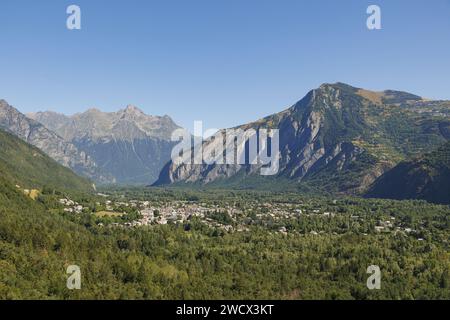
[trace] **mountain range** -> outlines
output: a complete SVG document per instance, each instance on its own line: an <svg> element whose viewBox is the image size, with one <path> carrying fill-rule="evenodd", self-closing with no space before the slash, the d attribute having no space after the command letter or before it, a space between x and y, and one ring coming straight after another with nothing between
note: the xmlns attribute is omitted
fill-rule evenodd
<svg viewBox="0 0 450 320"><path fill-rule="evenodd" d="M87 179L77 175L67 167L73 166L85 175L101 171L92 157L74 143L81 136L99 140L118 137L134 147L137 135L144 139L151 135L166 140L171 129L169 120L156 118L157 124L150 126L142 112L132 107L107 115L95 109L73 117L51 114L56 123L48 123L58 134L3 102L0 108L0 176L0 298L5 299L173 299L204 297L241 299L263 291L263 299L281 293L277 298L340 298L371 299L356 288L362 285L356 269L364 272L375 256L365 257L359 253L373 252L373 244L378 241L376 257L394 275L396 287L389 288L387 298L399 299L398 292L406 292L405 298L448 299L448 206L355 199L325 200L284 194L267 197L264 192L237 193L232 190L199 198L196 194L170 190L130 193L122 200L119 193L94 195L95 186ZM182 180L180 176L172 175L173 183L211 185L220 182L214 177L222 175L221 182L243 186L277 185L275 190L307 184L326 191L330 187L348 192L347 186L354 186L378 168L390 168L370 185L368 196L401 199L417 198L437 202L450 203L450 142L440 143L448 139L448 119L445 115L445 102L442 108L435 103L429 108L426 101L399 99L404 93L375 94L339 84L321 87L288 110L241 127L245 129L269 126L280 130L282 156L279 175L272 177L262 177L252 168L210 166L207 172L201 164L189 177L194 179L199 172L201 179ZM147 196L152 205L146 211L157 213L153 206L171 205L164 214L174 216L183 198L192 201L192 210L205 213L205 220L190 216L181 224L173 222L163 226L132 227L122 218L133 219L134 205L145 203L133 199ZM66 268L74 264L82 269L82 290L68 290ZM99 216L112 200L118 211L130 204L131 213L116 218ZM399 272L398 261L417 261L407 272ZM164 125L158 121L169 121L169 129L152 134L151 129ZM301 220L287 213L300 205L303 211ZM218 228L243 223L241 232ZM71 213L65 205L70 200L82 213ZM355 212L359 213L351 228L346 220ZM394 97L395 103L376 102L386 97ZM307 263L299 269L290 268L300 260ZM299 283L297 275L306 271L306 280ZM386 225L386 232L377 232L374 226ZM169 163L161 174L163 178L169 168L176 165ZM441 145L432 152L423 152L434 145ZM227 214L228 208L235 210L233 218ZM268 286L260 287L271 274ZM307 290L307 295L300 297L297 292ZM42 114L32 116L46 122ZM424 260L433 268L424 269ZM252 282L247 281L254 275L259 276ZM274 213L285 219L271 218ZM86 119L71 122L78 116ZM324 274L318 283L317 274Z"/></svg>
<svg viewBox="0 0 450 320"><path fill-rule="evenodd" d="M99 168L113 177L112 183L125 184L147 184L156 180L161 169L170 158L171 151L174 144L171 140L171 133L178 127L169 116L160 117L147 115L137 107L129 105L124 109L117 112L102 112L97 109L90 109L85 112L69 116L52 112L42 112L27 114L27 116L41 123L90 156Z"/></svg>
<svg viewBox="0 0 450 320"><path fill-rule="evenodd" d="M141 110L134 106L129 106L117 112L102 112L96 109L90 109L85 112L69 116L53 112L40 112L24 115L1 99L0 104L0 127L42 150L61 164L72 169L77 173L101 184L148 184L156 180L161 169L169 160L173 144L170 140L172 131L179 128L168 116L159 117L146 115Z"/></svg>
<svg viewBox="0 0 450 320"><path fill-rule="evenodd" d="M5 101L0 99L0 128L15 135L30 144L38 148L44 152L49 156L64 166L70 168L77 173L81 175L92 179L98 182L105 183L112 181L112 177L102 171L92 159L92 158L83 151L78 149L75 145L63 139L63 138L40 123L27 117Z"/></svg>
<svg viewBox="0 0 450 320"><path fill-rule="evenodd" d="M170 140L172 132L180 127L168 116L151 116L132 105L116 112L103 112L97 109L92 109L70 116L49 111L33 113L24 115L4 101L0 100L0 128L35 146L60 163L97 183L131 185L178 185L187 186L279 189L337 194L364 195L378 197L435 199L430 197L431 191L448 181L444 165L427 166L426 174L415 168L422 167L432 150L439 150L450 138L450 101L432 100L402 91L389 90L378 92L355 87L342 83L324 84L308 93L290 108L256 121L232 128L249 133L252 128L258 140L258 129L279 129L279 169L274 176L263 176L259 173L262 165L236 164L180 164L172 162L170 158L171 152L176 143ZM218 139L208 138L203 143L204 153L215 149L223 142ZM410 193L401 194L399 185L412 185L412 179L419 184L412 186ZM248 135L241 149L248 153L249 139L254 138ZM436 200L441 202L450 197L445 195ZM220 130L218 135L225 135L225 130ZM430 181L437 184L431 188Z"/></svg>
<svg viewBox="0 0 450 320"><path fill-rule="evenodd" d="M273 177L264 177L259 174L260 165L196 164L179 164L168 162L155 185L179 184L217 185L221 186L244 187L251 185L267 186L273 184L279 189L280 181L284 181L286 187L294 185L298 188L324 192L351 194L364 194L374 181L401 161L422 153L446 142L450 137L450 119L448 115L449 102L445 101L430 101L409 93L390 90L382 92L376 92L354 87L341 83L325 84L309 92L305 97L288 109L251 123L233 128L245 131L249 129L272 128L279 129L280 164L278 174ZM203 144L203 150L211 150L221 143L220 139L208 139Z"/></svg>

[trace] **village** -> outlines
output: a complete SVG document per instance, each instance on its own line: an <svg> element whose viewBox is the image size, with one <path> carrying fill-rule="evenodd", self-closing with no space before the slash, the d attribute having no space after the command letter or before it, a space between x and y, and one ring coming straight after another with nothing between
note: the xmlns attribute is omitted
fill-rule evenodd
<svg viewBox="0 0 450 320"><path fill-rule="evenodd" d="M345 222L345 227L339 227L343 230L362 230L361 225L370 225L369 229L359 232L365 235L372 233L400 233L410 235L417 232L404 223L397 221L394 216L368 223L368 216L355 214L347 215L324 209L320 204L316 207L301 202L295 203L247 201L243 203L233 201L227 202L175 200L155 201L130 199L126 200L122 195L120 200L115 198L110 200L108 195L99 193L98 195L104 201L97 201L94 211L88 206L66 198L59 199L59 204L63 205L63 212L72 214L89 213L99 219L98 226L105 226L131 228L160 225L175 224L184 225L196 218L208 227L226 232L238 232L249 231L251 226L265 227L280 234L298 233L292 222L302 221L317 227L308 229L308 234L315 235L326 233L320 226L320 221L330 222L334 219ZM334 230L332 234L337 234L338 230ZM113 218L108 221L103 218ZM130 212L134 214L132 219ZM423 240L419 236L418 241Z"/></svg>

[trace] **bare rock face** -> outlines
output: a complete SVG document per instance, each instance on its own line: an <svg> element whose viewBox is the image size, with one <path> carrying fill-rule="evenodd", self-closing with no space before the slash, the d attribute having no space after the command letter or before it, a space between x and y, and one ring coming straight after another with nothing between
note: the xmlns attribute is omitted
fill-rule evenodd
<svg viewBox="0 0 450 320"><path fill-rule="evenodd" d="M323 190L351 194L361 194L380 176L395 165L399 158L405 157L421 148L429 148L429 144L437 144L449 138L444 134L450 127L448 119L443 122L429 122L430 127L424 126L424 122L418 120L423 114L423 108L418 112L416 107L409 110L408 106L416 106L423 100L418 96L396 91L374 92L353 87L340 83L323 85L307 94L304 98L288 109L260 120L232 129L253 130L275 128L279 130L279 150L280 154L279 169L274 178L281 178L300 183L307 182ZM259 175L260 166L247 164L243 165L215 164L177 164L170 161L163 169L155 186L174 183L194 183L199 184L222 183L241 177L243 181L246 177ZM397 131L404 128L394 128L399 121L408 125L406 130L413 131L415 136L425 139L409 149L403 147L410 137L403 134L396 135ZM208 140L203 143L203 149L214 148L214 144L221 143L214 140ZM436 135L430 140L428 135L432 130ZM269 181L262 178L261 184ZM427 105L436 105L429 102Z"/></svg>
<svg viewBox="0 0 450 320"><path fill-rule="evenodd" d="M166 116L162 117L147 115L141 110L135 106L129 105L124 109L117 112L103 112L97 109L93 108L81 113L70 116L50 111L40 112L27 114L27 116L41 123L51 130L57 133L66 140L69 141L80 139L87 136L93 140L108 137L113 137L122 140L130 140L147 136L155 139L170 140L172 132L179 128L170 117Z"/></svg>
<svg viewBox="0 0 450 320"><path fill-rule="evenodd" d="M43 151L52 158L61 164L72 169L76 172L82 175L101 182L112 182L111 177L101 172L94 161L84 152L79 150L74 144L66 141L55 133L51 131L38 122L27 117L11 106L5 100L0 100L0 127L5 130L17 136L28 143L35 146Z"/></svg>
<svg viewBox="0 0 450 320"><path fill-rule="evenodd" d="M85 112L69 116L47 111L29 114L28 116L41 123L78 148L96 162L97 166L114 178L114 182L121 184L148 184L155 181L164 165L169 161L172 148L171 135L173 131L179 128L169 116L160 117L147 115L137 107L129 105L124 109L117 112L103 112L97 109L90 109Z"/></svg>

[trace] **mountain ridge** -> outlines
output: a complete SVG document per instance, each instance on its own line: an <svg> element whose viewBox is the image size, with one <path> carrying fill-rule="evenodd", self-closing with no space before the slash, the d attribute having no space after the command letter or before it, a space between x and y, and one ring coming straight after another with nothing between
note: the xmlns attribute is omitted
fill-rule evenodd
<svg viewBox="0 0 450 320"><path fill-rule="evenodd" d="M371 188L366 194L367 197L376 198L384 198L401 200L410 199L420 199L442 204L450 204L450 141L431 152L424 154L413 159L401 162L393 168L377 179Z"/></svg>
<svg viewBox="0 0 450 320"><path fill-rule="evenodd" d="M165 140L170 140L172 131L179 128L168 115L154 116L145 114L141 109L133 105L127 105L126 108L117 111L104 112L97 108L90 108L83 112L79 112L72 115L66 115L62 113L53 111L42 111L27 113L26 116L45 125L47 128L57 133L67 140L72 140L76 138L80 138L85 132L76 130L88 130L89 135L98 138L109 135L115 124L121 121L135 121L141 131L153 138L159 138ZM71 126L73 131L66 131L61 126ZM165 125L168 130L159 131ZM93 129L94 125L100 126ZM91 118L91 123L88 119Z"/></svg>
<svg viewBox="0 0 450 320"><path fill-rule="evenodd" d="M168 116L154 116L145 114L142 110L133 105L128 105L123 109L113 112L103 112L96 108L91 108L85 111L69 116L51 111L32 113L27 115L58 134L91 157L101 169L114 177L114 183L123 184L140 184L144 185L155 180L164 164L169 160L172 148L174 144L171 140L171 133L180 127Z"/></svg>
<svg viewBox="0 0 450 320"><path fill-rule="evenodd" d="M66 190L87 192L95 190L92 184L88 179L77 176L68 168L59 164L39 149L27 143L18 137L1 129L0 130L0 170L2 177L17 185L21 188L30 190L48 188L60 191Z"/></svg>
<svg viewBox="0 0 450 320"><path fill-rule="evenodd" d="M310 91L300 100L289 108L250 123L235 127L243 130L265 128L276 128L280 130L280 170L277 176L300 182L307 181L328 191L359 194L369 187L373 181L401 160L420 152L430 145L437 145L450 138L450 122L448 118L435 116L434 114L424 115L414 110L408 110L407 106L420 102L426 104L421 97L401 91L388 90L377 92L354 87L343 83L325 84ZM177 183L199 183L205 185L219 181L225 181L239 172L245 172L243 176L254 175L260 167L252 165L202 165L182 164L178 166L169 161L162 171L156 185L163 185ZM204 149L214 149L214 144L211 139L204 142Z"/></svg>
<svg viewBox="0 0 450 320"><path fill-rule="evenodd" d="M17 136L27 143L35 146L64 166L70 168L79 174L100 182L106 182L111 181L109 176L105 174L98 168L96 164L85 152L81 151L73 144L64 140L61 136L50 130L40 123L27 117L12 106L8 104L5 100L0 100L0 128Z"/></svg>

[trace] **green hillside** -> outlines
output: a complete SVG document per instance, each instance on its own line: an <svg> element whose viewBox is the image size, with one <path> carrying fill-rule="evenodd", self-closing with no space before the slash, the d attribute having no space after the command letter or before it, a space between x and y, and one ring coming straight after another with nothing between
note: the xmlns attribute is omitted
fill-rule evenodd
<svg viewBox="0 0 450 320"><path fill-rule="evenodd" d="M402 202L371 200L342 201L342 216L328 222L317 217L289 222L290 227L305 231L294 236L288 236L254 225L250 232L218 234L198 220L191 220L187 226L167 225L148 228L103 228L96 226L91 214L64 216L56 212L50 213L41 201L33 201L25 196L3 177L0 177L0 299L314 299L449 299L448 269L449 255L444 242L448 237L448 208L419 202ZM418 234L427 240L418 242L415 236L373 233L371 226L386 214L393 215L403 223L419 228L425 220L427 227ZM381 266L383 273L383 290L366 290L366 267L375 262ZM66 269L71 264L81 268L82 290L68 290ZM344 232L345 221L356 213L369 219L356 227L370 234L362 235L352 231ZM328 230L328 234L310 235L310 228ZM243 201L247 202L256 195L241 194ZM327 204L326 200L314 199L314 205ZM198 201L207 201L203 194L198 193ZM214 202L224 195L215 193Z"/></svg>
<svg viewBox="0 0 450 320"><path fill-rule="evenodd" d="M379 178L367 194L370 197L397 199L421 199L438 203L450 204L450 141L435 151L424 155L414 160L406 161L402 162L391 170Z"/></svg>
<svg viewBox="0 0 450 320"><path fill-rule="evenodd" d="M78 176L69 169L62 166L38 149L24 142L20 139L4 131L0 130L0 174L23 189L40 189L47 188L56 189L62 191L66 190L89 191L93 189L91 182L84 178Z"/></svg>

